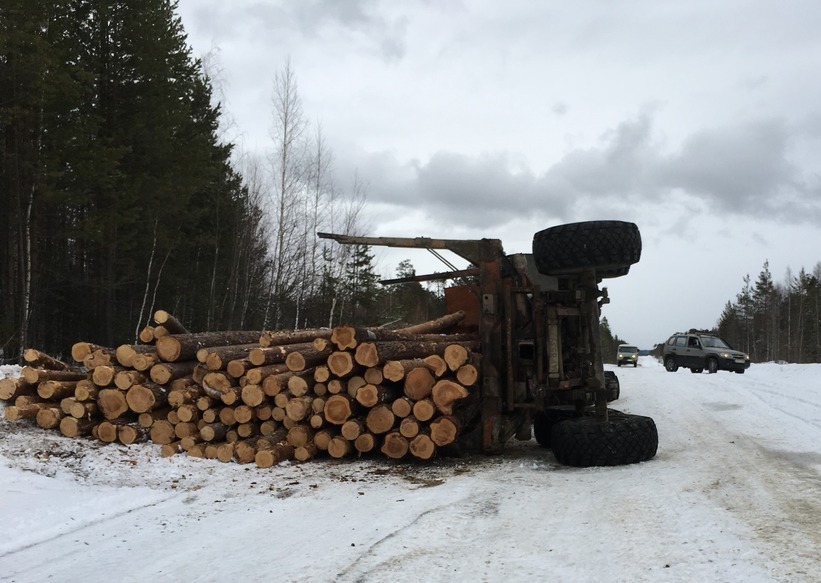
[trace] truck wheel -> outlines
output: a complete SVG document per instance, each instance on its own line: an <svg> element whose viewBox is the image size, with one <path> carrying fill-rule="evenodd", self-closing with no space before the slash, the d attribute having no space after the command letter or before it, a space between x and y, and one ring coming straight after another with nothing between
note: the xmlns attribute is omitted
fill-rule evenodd
<svg viewBox="0 0 821 583"><path fill-rule="evenodd" d="M604 371L605 387L609 390L607 401L611 402L619 399L620 395L620 385L617 375L612 371Z"/></svg>
<svg viewBox="0 0 821 583"><path fill-rule="evenodd" d="M642 247L640 234L637 226L633 223L618 221L587 221L556 226L537 232L533 239L533 258L540 273L547 275L574 273L587 269L595 269L599 278L613 278L627 274L631 265L639 261Z"/></svg>
<svg viewBox="0 0 821 583"><path fill-rule="evenodd" d="M536 413L533 419L533 430L534 436L538 444L545 448L550 448L552 431L553 427L560 422L572 418L574 413L572 408L568 409L562 408L548 408Z"/></svg>
<svg viewBox="0 0 821 583"><path fill-rule="evenodd" d="M575 467L608 466L625 465L649 460L656 455L658 447L658 434L656 426L651 417L626 414L608 415L608 421L601 421L593 417L581 417L560 422L554 425L551 436L551 442L554 455L559 463Z"/></svg>
<svg viewBox="0 0 821 583"><path fill-rule="evenodd" d="M675 357L669 355L665 360L665 369L669 372L675 372L678 370L678 366L676 362Z"/></svg>

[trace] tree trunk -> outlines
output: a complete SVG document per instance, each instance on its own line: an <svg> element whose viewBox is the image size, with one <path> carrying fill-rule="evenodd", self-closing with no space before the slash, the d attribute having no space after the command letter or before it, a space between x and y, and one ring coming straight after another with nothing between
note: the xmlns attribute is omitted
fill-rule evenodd
<svg viewBox="0 0 821 583"><path fill-rule="evenodd" d="M406 397L399 397L391 403L391 409L394 414L399 418L404 418L411 414L413 409L414 404L412 400L411 400Z"/></svg>
<svg viewBox="0 0 821 583"><path fill-rule="evenodd" d="M428 434L420 434L411 439L409 446L409 448L411 455L419 459L426 460L432 459L436 453L436 445Z"/></svg>
<svg viewBox="0 0 821 583"><path fill-rule="evenodd" d="M154 365L150 370L150 377L155 383L162 384L167 384L176 379L191 376L198 363L194 361L179 361L177 362L167 362Z"/></svg>
<svg viewBox="0 0 821 583"><path fill-rule="evenodd" d="M30 366L36 368L40 368L52 370L71 371L79 372L75 367L32 348L29 348L24 351L23 356L24 361Z"/></svg>
<svg viewBox="0 0 821 583"><path fill-rule="evenodd" d="M97 404L104 417L109 420L115 419L126 413L129 409L125 393L116 389L103 389L99 391L97 398Z"/></svg>
<svg viewBox="0 0 821 583"><path fill-rule="evenodd" d="M167 362L173 362L179 360L195 360L197 352L200 348L214 346L223 346L247 344L257 342L261 333L250 331L225 331L223 332L206 332L195 334L169 335L158 338L155 345L160 359Z"/></svg>
<svg viewBox="0 0 821 583"><path fill-rule="evenodd" d="M400 459L408 453L409 447L409 441L396 430L385 435L383 443L380 451L389 458L394 459Z"/></svg>
<svg viewBox="0 0 821 583"><path fill-rule="evenodd" d="M334 394L326 400L325 406L323 411L326 421L335 425L341 425L351 417L353 413L352 408L352 398L346 393Z"/></svg>
<svg viewBox="0 0 821 583"><path fill-rule="evenodd" d="M440 447L454 443L460 432L462 425L460 420L454 416L443 416L438 418L430 423L430 437L434 444Z"/></svg>
<svg viewBox="0 0 821 583"><path fill-rule="evenodd" d="M403 391L406 396L415 401L421 400L430 396L433 387L436 382L433 375L429 369L423 366L411 369L405 376L405 381L403 385Z"/></svg>
<svg viewBox="0 0 821 583"><path fill-rule="evenodd" d="M467 398L470 394L466 388L459 383L446 379L442 379L435 384L432 390L432 399L438 410L446 415L452 414L455 403L460 400Z"/></svg>
<svg viewBox="0 0 821 583"><path fill-rule="evenodd" d="M133 367L133 360L138 354L151 353L155 353L157 349L152 345L140 344L136 345L124 344L117 347L115 351L115 358L120 365L126 367Z"/></svg>
<svg viewBox="0 0 821 583"><path fill-rule="evenodd" d="M154 320L157 324L166 328L170 334L189 334L189 332L179 320L165 310L157 310L154 314Z"/></svg>
<svg viewBox="0 0 821 583"><path fill-rule="evenodd" d="M368 430L372 433L378 435L383 434L392 429L396 418L389 406L385 404L379 404L369 410L365 420Z"/></svg>
<svg viewBox="0 0 821 583"><path fill-rule="evenodd" d="M436 407L431 399L424 399L413 404L412 412L415 418L422 422L426 422L433 418L436 414Z"/></svg>

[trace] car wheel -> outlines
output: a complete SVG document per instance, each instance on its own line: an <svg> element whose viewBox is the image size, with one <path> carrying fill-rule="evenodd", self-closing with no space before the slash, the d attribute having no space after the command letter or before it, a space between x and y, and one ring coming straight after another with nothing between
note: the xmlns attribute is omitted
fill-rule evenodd
<svg viewBox="0 0 821 583"><path fill-rule="evenodd" d="M635 363L633 365L635 369L637 366L637 362L633 362Z"/></svg>
<svg viewBox="0 0 821 583"><path fill-rule="evenodd" d="M581 417L559 422L553 428L551 439L553 452L558 462L568 466L580 467L624 465L648 460L656 455L658 446L658 430L652 418L643 416L627 414L609 414L607 422L591 417Z"/></svg>
<svg viewBox="0 0 821 583"><path fill-rule="evenodd" d="M621 367L621 363L619 363L621 362L617 363L617 367Z"/></svg>
<svg viewBox="0 0 821 583"><path fill-rule="evenodd" d="M691 373L698 374L702 373L704 369L700 368L695 368L695 367L690 369L691 371Z"/></svg>
<svg viewBox="0 0 821 583"><path fill-rule="evenodd" d="M713 358L709 358L707 364L707 369L710 374L715 374L718 370L718 363L717 359Z"/></svg>
<svg viewBox="0 0 821 583"><path fill-rule="evenodd" d="M634 223L619 221L588 221L555 226L539 232L534 235L532 248L534 260L539 272L546 275L555 275L575 273L588 269L595 269L599 278L619 277L627 274L631 265L639 261L642 247L639 229Z"/></svg>
<svg viewBox="0 0 821 583"><path fill-rule="evenodd" d="M678 366L676 362L675 357L669 355L665 360L665 369L669 372L675 372L678 370Z"/></svg>

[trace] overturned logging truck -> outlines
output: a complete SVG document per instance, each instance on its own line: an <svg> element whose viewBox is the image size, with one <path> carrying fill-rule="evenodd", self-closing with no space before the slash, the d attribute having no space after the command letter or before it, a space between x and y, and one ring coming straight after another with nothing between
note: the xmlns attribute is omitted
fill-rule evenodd
<svg viewBox="0 0 821 583"><path fill-rule="evenodd" d="M458 446L470 451L499 452L511 438L530 439L532 432L540 445L552 449L558 462L579 467L621 465L649 460L656 454L659 434L651 417L628 414L609 408L608 404L619 397L620 385L613 371L604 371L600 346L599 321L601 305L609 302L606 288L598 287L602 280L626 275L641 253L641 237L636 224L619 221L590 221L550 227L535 234L531 254L506 254L498 239L460 240L421 238L368 237L323 233L318 236L343 244L426 249L437 255L439 250L448 250L471 263L468 269L383 281L383 285L415 281L450 280L460 283L444 289L448 313L465 312L458 329L479 337L481 360L478 388L472 401L459 410L462 425Z"/></svg>

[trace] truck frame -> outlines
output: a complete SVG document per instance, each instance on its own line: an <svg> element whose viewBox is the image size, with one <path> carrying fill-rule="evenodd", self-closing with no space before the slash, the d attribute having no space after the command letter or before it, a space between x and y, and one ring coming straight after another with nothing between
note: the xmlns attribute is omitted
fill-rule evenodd
<svg viewBox="0 0 821 583"><path fill-rule="evenodd" d="M477 398L462 415L467 420L460 439L462 449L497 454L511 438L530 439L534 434L538 444L552 449L559 463L576 466L618 465L646 461L655 455L659 438L652 418L618 412L607 405L619 397L620 385L613 371L604 371L599 336L600 307L609 301L607 289L599 286L603 279L624 276L641 255L641 238L636 224L617 221L587 221L548 228L533 235L533 253L507 255L498 239L461 240L422 238L372 237L319 233L319 237L334 240L341 244L426 249L438 255L439 250L448 250L469 262L469 268L380 282L387 285L413 281L454 280L444 293L448 312L465 311L459 331L475 333L481 344L481 375Z"/></svg>

